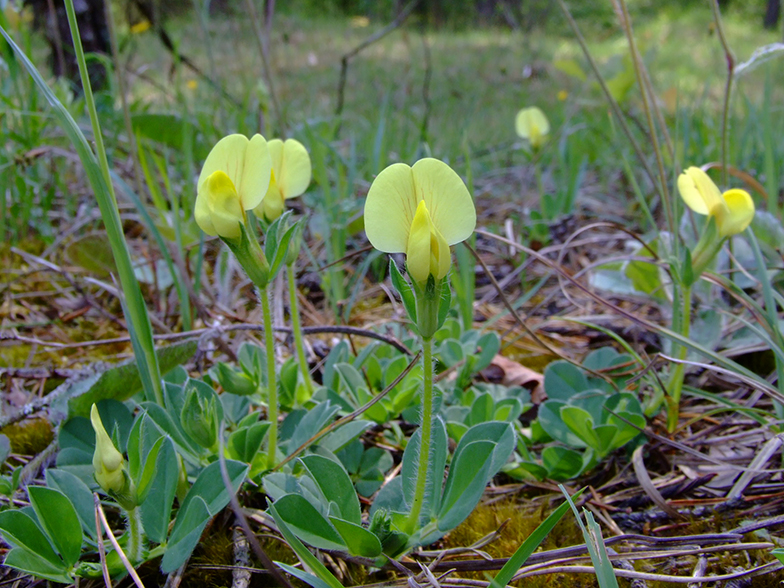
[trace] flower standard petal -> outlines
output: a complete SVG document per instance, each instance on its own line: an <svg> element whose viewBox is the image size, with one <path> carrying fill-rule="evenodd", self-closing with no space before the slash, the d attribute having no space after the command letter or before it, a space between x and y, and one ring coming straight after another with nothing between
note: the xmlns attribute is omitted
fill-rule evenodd
<svg viewBox="0 0 784 588"><path fill-rule="evenodd" d="M267 143L263 136L256 134L250 139L244 152L243 165L239 177L234 178L227 172L234 182L244 210L253 209L261 203L267 191L270 182L272 163Z"/></svg>
<svg viewBox="0 0 784 588"><path fill-rule="evenodd" d="M417 200L412 169L407 164L398 163L389 166L379 173L373 182L367 195L364 210L364 218L365 230L369 241L378 250L389 253L402 253L407 251L410 230L417 208Z"/></svg>
<svg viewBox="0 0 784 588"><path fill-rule="evenodd" d="M306 149L300 142L293 139L287 139L282 145L279 169L274 169L277 182L281 193L285 199L296 197L305 192L311 181L311 163L309 155Z"/></svg>
<svg viewBox="0 0 784 588"><path fill-rule="evenodd" d="M200 174L197 186L200 187L210 175L219 170L227 174L233 183L237 186L243 173L245 164L245 156L249 141L243 134L232 134L223 138L215 145L206 158Z"/></svg>
<svg viewBox="0 0 784 588"><path fill-rule="evenodd" d="M529 107L520 110L516 115L515 124L516 131L519 136L529 141L532 147L537 148L541 145L545 136L549 134L550 128L549 121L543 112L537 107Z"/></svg>
<svg viewBox="0 0 784 588"><path fill-rule="evenodd" d="M755 213L755 207L752 199L747 191L740 189L732 189L723 193L722 198L726 207L726 211L724 217L719 225L719 231L721 236L729 236L737 234L745 230L751 222Z"/></svg>
<svg viewBox="0 0 784 588"><path fill-rule="evenodd" d="M679 192L686 205L698 214L711 215L717 213L717 207L723 206L723 202L718 188L705 172L701 169L697 167L690 167L678 176L677 184Z"/></svg>
<svg viewBox="0 0 784 588"><path fill-rule="evenodd" d="M446 164L439 160L431 158L425 158L415 163L412 169L417 201L424 200L433 223L448 245L454 245L468 238L474 231L476 224L476 212L472 198L460 176Z"/></svg>

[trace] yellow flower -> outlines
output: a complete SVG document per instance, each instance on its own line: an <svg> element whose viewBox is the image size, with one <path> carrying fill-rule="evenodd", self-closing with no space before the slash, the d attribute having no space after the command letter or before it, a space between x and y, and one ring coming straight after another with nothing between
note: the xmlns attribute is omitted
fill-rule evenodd
<svg viewBox="0 0 784 588"><path fill-rule="evenodd" d="M284 200L298 196L305 192L311 181L311 162L307 150L298 140L288 139L284 142L279 139L272 139L267 143L272 162L272 172L269 186L263 201L254 211L259 216L264 216L270 221L277 219L282 213L285 207Z"/></svg>
<svg viewBox="0 0 784 588"><path fill-rule="evenodd" d="M192 91L197 89L198 87L198 81L194 79L192 79L187 81L186 86L188 89Z"/></svg>
<svg viewBox="0 0 784 588"><path fill-rule="evenodd" d="M198 189L195 207L195 219L200 228L209 235L235 240L241 236L240 225L245 223L245 211L255 208L261 203L269 186L272 165L266 139L257 133L249 140L244 135L234 134L223 138L215 146L206 159L198 181Z"/></svg>
<svg viewBox="0 0 784 588"><path fill-rule="evenodd" d="M557 97L559 101L565 101L568 97L568 93L567 91L562 89L557 93Z"/></svg>
<svg viewBox="0 0 784 588"><path fill-rule="evenodd" d="M125 489L126 483L123 467L124 457L115 447L104 427L95 404L92 404L90 417L96 438L96 445L93 460L94 473L95 479L104 491L119 494Z"/></svg>
<svg viewBox="0 0 784 588"><path fill-rule="evenodd" d="M739 189L730 189L722 194L716 185L703 170L698 167L690 167L678 177L677 185L682 198L688 207L697 213L714 217L720 238L727 237L741 232L747 228L752 221L755 211L753 200L746 191Z"/></svg>
<svg viewBox="0 0 784 588"><path fill-rule="evenodd" d="M149 20L145 19L135 24L130 27L130 32L135 35L140 34L145 32L151 28L151 24Z"/></svg>
<svg viewBox="0 0 784 588"><path fill-rule="evenodd" d="M524 139L528 140L533 149L538 149L544 142L550 130L550 126L548 120L543 112L537 107L529 107L521 110L517 113L515 124L517 134Z"/></svg>
<svg viewBox="0 0 784 588"><path fill-rule="evenodd" d="M400 163L389 166L378 175L371 186L365 203L364 220L367 237L375 248L388 253L406 253L408 273L417 283L425 283L431 273L437 281L445 277L451 265L450 246L467 239L475 228L476 214L472 198L460 177L446 163L427 157L415 163L413 167Z"/></svg>

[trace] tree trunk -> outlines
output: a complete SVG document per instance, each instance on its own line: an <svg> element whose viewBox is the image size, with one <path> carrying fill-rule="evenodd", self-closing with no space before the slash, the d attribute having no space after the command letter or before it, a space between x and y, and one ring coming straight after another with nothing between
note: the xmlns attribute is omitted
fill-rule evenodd
<svg viewBox="0 0 784 588"><path fill-rule="evenodd" d="M65 7L64 0L27 0L27 4L32 7L34 16L34 26L43 33L50 48L50 60L53 73L59 77L64 77L81 88L81 82ZM85 53L94 53L109 54L110 50L108 29L105 16L103 0L74 0L74 8L82 43ZM106 70L102 62L97 60L88 60L88 71L93 89L104 88L106 81Z"/></svg>
<svg viewBox="0 0 784 588"><path fill-rule="evenodd" d="M775 29L780 18L781 8L781 0L767 0L766 11L763 20L763 24L766 29Z"/></svg>

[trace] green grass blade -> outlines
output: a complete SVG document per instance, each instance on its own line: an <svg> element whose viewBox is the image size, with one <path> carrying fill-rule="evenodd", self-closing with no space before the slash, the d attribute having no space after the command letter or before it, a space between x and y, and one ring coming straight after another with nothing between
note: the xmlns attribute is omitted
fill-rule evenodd
<svg viewBox="0 0 784 588"><path fill-rule="evenodd" d="M118 275L125 298L128 327L132 337L134 351L147 394L153 396L159 404L164 404L160 377L149 318L139 285L136 279L115 200L96 158L85 137L68 111L56 97L33 64L5 30L0 27L0 32L14 52L52 108L58 121L73 145L84 167L87 178L95 194L102 216L118 270ZM85 84L85 92L89 85Z"/></svg>
<svg viewBox="0 0 784 588"><path fill-rule="evenodd" d="M569 502L564 502L543 521L520 546L498 573L491 581L492 588L498 588L508 585L517 572L570 508ZM577 497L582 493L582 489L574 496Z"/></svg>

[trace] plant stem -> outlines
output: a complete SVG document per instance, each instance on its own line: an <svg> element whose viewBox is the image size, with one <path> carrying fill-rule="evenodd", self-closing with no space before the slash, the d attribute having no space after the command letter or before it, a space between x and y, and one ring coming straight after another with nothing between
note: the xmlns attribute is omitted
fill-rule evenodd
<svg viewBox="0 0 784 588"><path fill-rule="evenodd" d="M432 352L432 337L422 338L423 360L423 383L424 381L422 408L421 433L419 449L419 458L415 491L410 513L406 524L408 533L412 534L417 528L424 501L427 483L427 476L429 468L433 412L433 375Z"/></svg>
<svg viewBox="0 0 784 588"><path fill-rule="evenodd" d="M673 433L678 424L679 412L679 405L683 384L685 369L685 363L677 363L672 371L667 388L669 395L667 399L667 412L668 432ZM681 301L680 312L677 311L678 305L674 306L676 313L673 317L673 329L685 338L689 338L691 306L691 286L680 286ZM685 360L687 353L687 347L678 344L676 359Z"/></svg>
<svg viewBox="0 0 784 588"><path fill-rule="evenodd" d="M300 318L297 299L297 291L295 278L294 263L287 265L287 273L290 302L290 313L295 345L304 384L309 398L313 393L313 387L303 341Z"/></svg>
<svg viewBox="0 0 784 588"><path fill-rule="evenodd" d="M143 545L142 528L140 509L137 507L126 511L127 519L127 531L129 539L128 543L127 554L130 561L135 564L142 561L142 549Z"/></svg>
<svg viewBox="0 0 784 588"><path fill-rule="evenodd" d="M735 58L730 48L724 29L718 2L717 0L710 1L713 16L720 43L724 52L728 71L725 86L722 114L721 149L721 155L722 185L726 187L728 176L728 149L729 113L735 65Z"/></svg>
<svg viewBox="0 0 784 588"><path fill-rule="evenodd" d="M270 425L268 439L268 466L271 470L275 465L278 425L278 409L275 356L273 330L268 287L258 289L262 306L266 349L267 367L268 411L268 418Z"/></svg>

